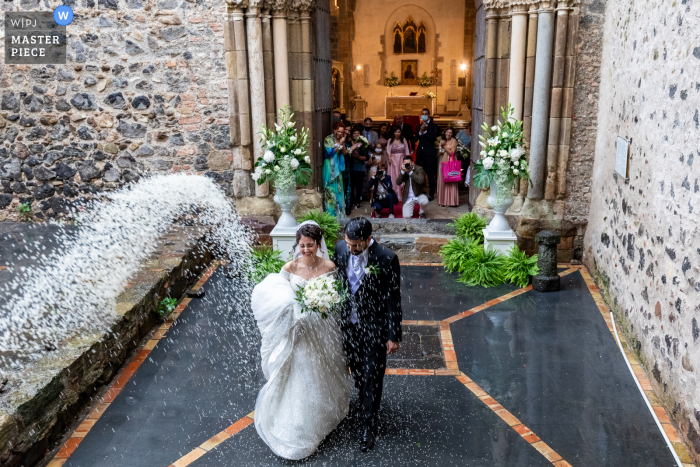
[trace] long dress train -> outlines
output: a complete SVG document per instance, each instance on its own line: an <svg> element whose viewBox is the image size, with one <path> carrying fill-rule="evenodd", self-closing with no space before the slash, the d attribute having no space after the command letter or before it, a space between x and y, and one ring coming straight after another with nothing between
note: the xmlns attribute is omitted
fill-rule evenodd
<svg viewBox="0 0 700 467"><path fill-rule="evenodd" d="M286 459L296 460L305 458L314 453L321 442L347 415L352 384L344 354L341 332L337 317L331 316L326 319L315 313L303 313L295 299L295 290L305 287L307 280L283 270L278 274L271 274L254 288L251 301L255 319L262 335L261 356L263 372L268 381L258 394L255 409L255 426L260 436L275 454Z"/></svg>

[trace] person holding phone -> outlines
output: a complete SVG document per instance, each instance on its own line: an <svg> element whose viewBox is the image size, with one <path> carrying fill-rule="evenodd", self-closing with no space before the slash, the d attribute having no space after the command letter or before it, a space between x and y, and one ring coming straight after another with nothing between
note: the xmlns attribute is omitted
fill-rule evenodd
<svg viewBox="0 0 700 467"><path fill-rule="evenodd" d="M389 211L389 218L394 218L394 206L398 201L397 196L393 188L391 178L387 172L387 167L384 162L380 162L375 174L371 177L368 183L368 189L370 193L370 198L374 217L379 217L382 210L388 207Z"/></svg>
<svg viewBox="0 0 700 467"><path fill-rule="evenodd" d="M397 179L397 184L403 184L404 202L402 212L404 218L411 218L413 215L414 207L417 202L420 205L419 218L425 218L424 207L429 203L429 199L425 194L425 184L426 178L424 168L414 164L411 156L404 156L403 163L400 174Z"/></svg>

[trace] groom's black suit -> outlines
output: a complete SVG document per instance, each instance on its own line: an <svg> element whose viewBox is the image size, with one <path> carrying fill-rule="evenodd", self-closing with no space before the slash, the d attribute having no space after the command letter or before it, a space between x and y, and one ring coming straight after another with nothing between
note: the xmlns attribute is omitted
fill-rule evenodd
<svg viewBox="0 0 700 467"><path fill-rule="evenodd" d="M357 387L360 391L360 400L364 423L373 428L380 405L386 364L388 341L400 342L402 315L400 287L400 265L398 257L389 249L375 242L369 247L368 266L378 270L378 274L370 274L366 273L357 291L353 296L347 274L350 253L345 240L336 245L334 258L339 277L347 287L351 297L342 311L341 320L346 355ZM351 312L354 301L357 307L358 324L351 323Z"/></svg>

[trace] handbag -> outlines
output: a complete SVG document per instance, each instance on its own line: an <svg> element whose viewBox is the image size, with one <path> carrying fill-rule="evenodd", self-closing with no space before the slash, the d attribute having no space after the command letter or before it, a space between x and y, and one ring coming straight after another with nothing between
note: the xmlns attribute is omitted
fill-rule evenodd
<svg viewBox="0 0 700 467"><path fill-rule="evenodd" d="M462 180L461 167L461 162L456 159L456 158L453 152L450 156L449 160L441 164L443 176L443 181L446 183L459 182Z"/></svg>

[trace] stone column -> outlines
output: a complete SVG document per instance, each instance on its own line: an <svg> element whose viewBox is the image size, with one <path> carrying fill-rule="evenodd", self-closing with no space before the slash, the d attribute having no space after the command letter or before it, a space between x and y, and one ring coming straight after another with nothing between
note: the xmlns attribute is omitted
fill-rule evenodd
<svg viewBox="0 0 700 467"><path fill-rule="evenodd" d="M568 18L568 34L564 70L564 80L562 96L561 125L559 141L559 154L557 168L557 200L563 200L566 192L566 174L568 166L569 154L569 145L571 132L573 109L573 98L574 90L576 51L576 40L578 31L579 19L578 9L570 11Z"/></svg>
<svg viewBox="0 0 700 467"><path fill-rule="evenodd" d="M535 75L533 90L533 103L530 154L530 173L533 185L528 189L528 199L540 199L544 198L548 122L550 102L550 89L552 70L553 41L554 31L553 11L548 2L542 2L543 6L538 12L538 26L536 56Z"/></svg>
<svg viewBox="0 0 700 467"><path fill-rule="evenodd" d="M550 113L549 124L549 131L547 151L547 174L545 188L545 199L551 201L555 200L556 190L558 159L560 146L561 124L566 51L569 8L566 1L559 0L556 12L556 28L554 44L554 52L552 72Z"/></svg>
<svg viewBox="0 0 700 467"><path fill-rule="evenodd" d="M287 28L288 38L288 66L290 89L290 106L293 111L301 111L300 97L301 93L299 76L300 64L299 52L301 48L301 37L299 11L290 7L288 14Z"/></svg>
<svg viewBox="0 0 700 467"><path fill-rule="evenodd" d="M272 35L271 16L268 10L263 10L261 20L263 43L263 58L265 82L266 127L273 127L276 117L275 94L273 56Z"/></svg>
<svg viewBox="0 0 700 467"><path fill-rule="evenodd" d="M528 13L528 23L525 68L524 94L523 107L523 128L524 138L529 144L531 137L532 112L534 79L535 73L535 60L537 40L537 9L533 4ZM521 180L519 196L524 199L527 195L529 184L526 180Z"/></svg>
<svg viewBox="0 0 700 467"><path fill-rule="evenodd" d="M542 292L551 292L560 290L560 278L557 272L557 246L561 241L561 236L558 232L545 230L538 232L535 236L535 242L539 245L538 254L538 262L539 274L533 277L532 281L533 289Z"/></svg>
<svg viewBox="0 0 700 467"><path fill-rule="evenodd" d="M253 146L254 152L254 161L263 156L263 150L258 133L266 122L265 81L263 53L263 42L260 4L262 0L252 2L246 13L246 19L248 46L248 54L250 89L250 98ZM266 183L256 187L256 196L266 198L269 194L269 188Z"/></svg>
<svg viewBox="0 0 700 467"><path fill-rule="evenodd" d="M286 2L282 1L277 1L277 7L273 12L272 18L274 49L275 97L277 109L290 105L289 73L288 56L288 49L287 44L288 40L287 27Z"/></svg>
<svg viewBox="0 0 700 467"><path fill-rule="evenodd" d="M508 100L510 57L510 47L511 43L510 38L510 18L505 9L501 9L499 14L498 25L497 61L496 72L496 93L494 105L495 122L500 119L501 109L507 106Z"/></svg>
<svg viewBox="0 0 700 467"><path fill-rule="evenodd" d="M523 107L525 76L525 67L528 25L527 5L515 5L511 7L511 28L510 61L508 100L514 110L513 118L517 120L522 120L523 114Z"/></svg>
<svg viewBox="0 0 700 467"><path fill-rule="evenodd" d="M299 57L301 66L299 77L301 81L300 86L302 93L301 109L302 109L302 118L296 120L309 130L309 137L310 145L313 138L311 132L313 128L314 96L313 65L313 48L315 45L313 42L313 34L311 28L311 9L315 6L315 2L306 0L301 2L300 19L301 47ZM315 151L310 151L311 155Z"/></svg>
<svg viewBox="0 0 700 467"><path fill-rule="evenodd" d="M483 114L484 122L489 126L493 125L494 121L494 113L495 106L497 49L498 41L498 11L493 9L489 9L485 11L486 21L486 34L485 57L485 80L483 94Z"/></svg>
<svg viewBox="0 0 700 467"><path fill-rule="evenodd" d="M250 132L248 78L246 50L246 35L243 8L247 5L247 1L231 0L228 4L225 32L226 62L228 75L230 126L232 147L234 176L233 185L234 197L239 198L252 196L254 183L250 177L250 171L252 167L252 160L250 150L251 136Z"/></svg>

